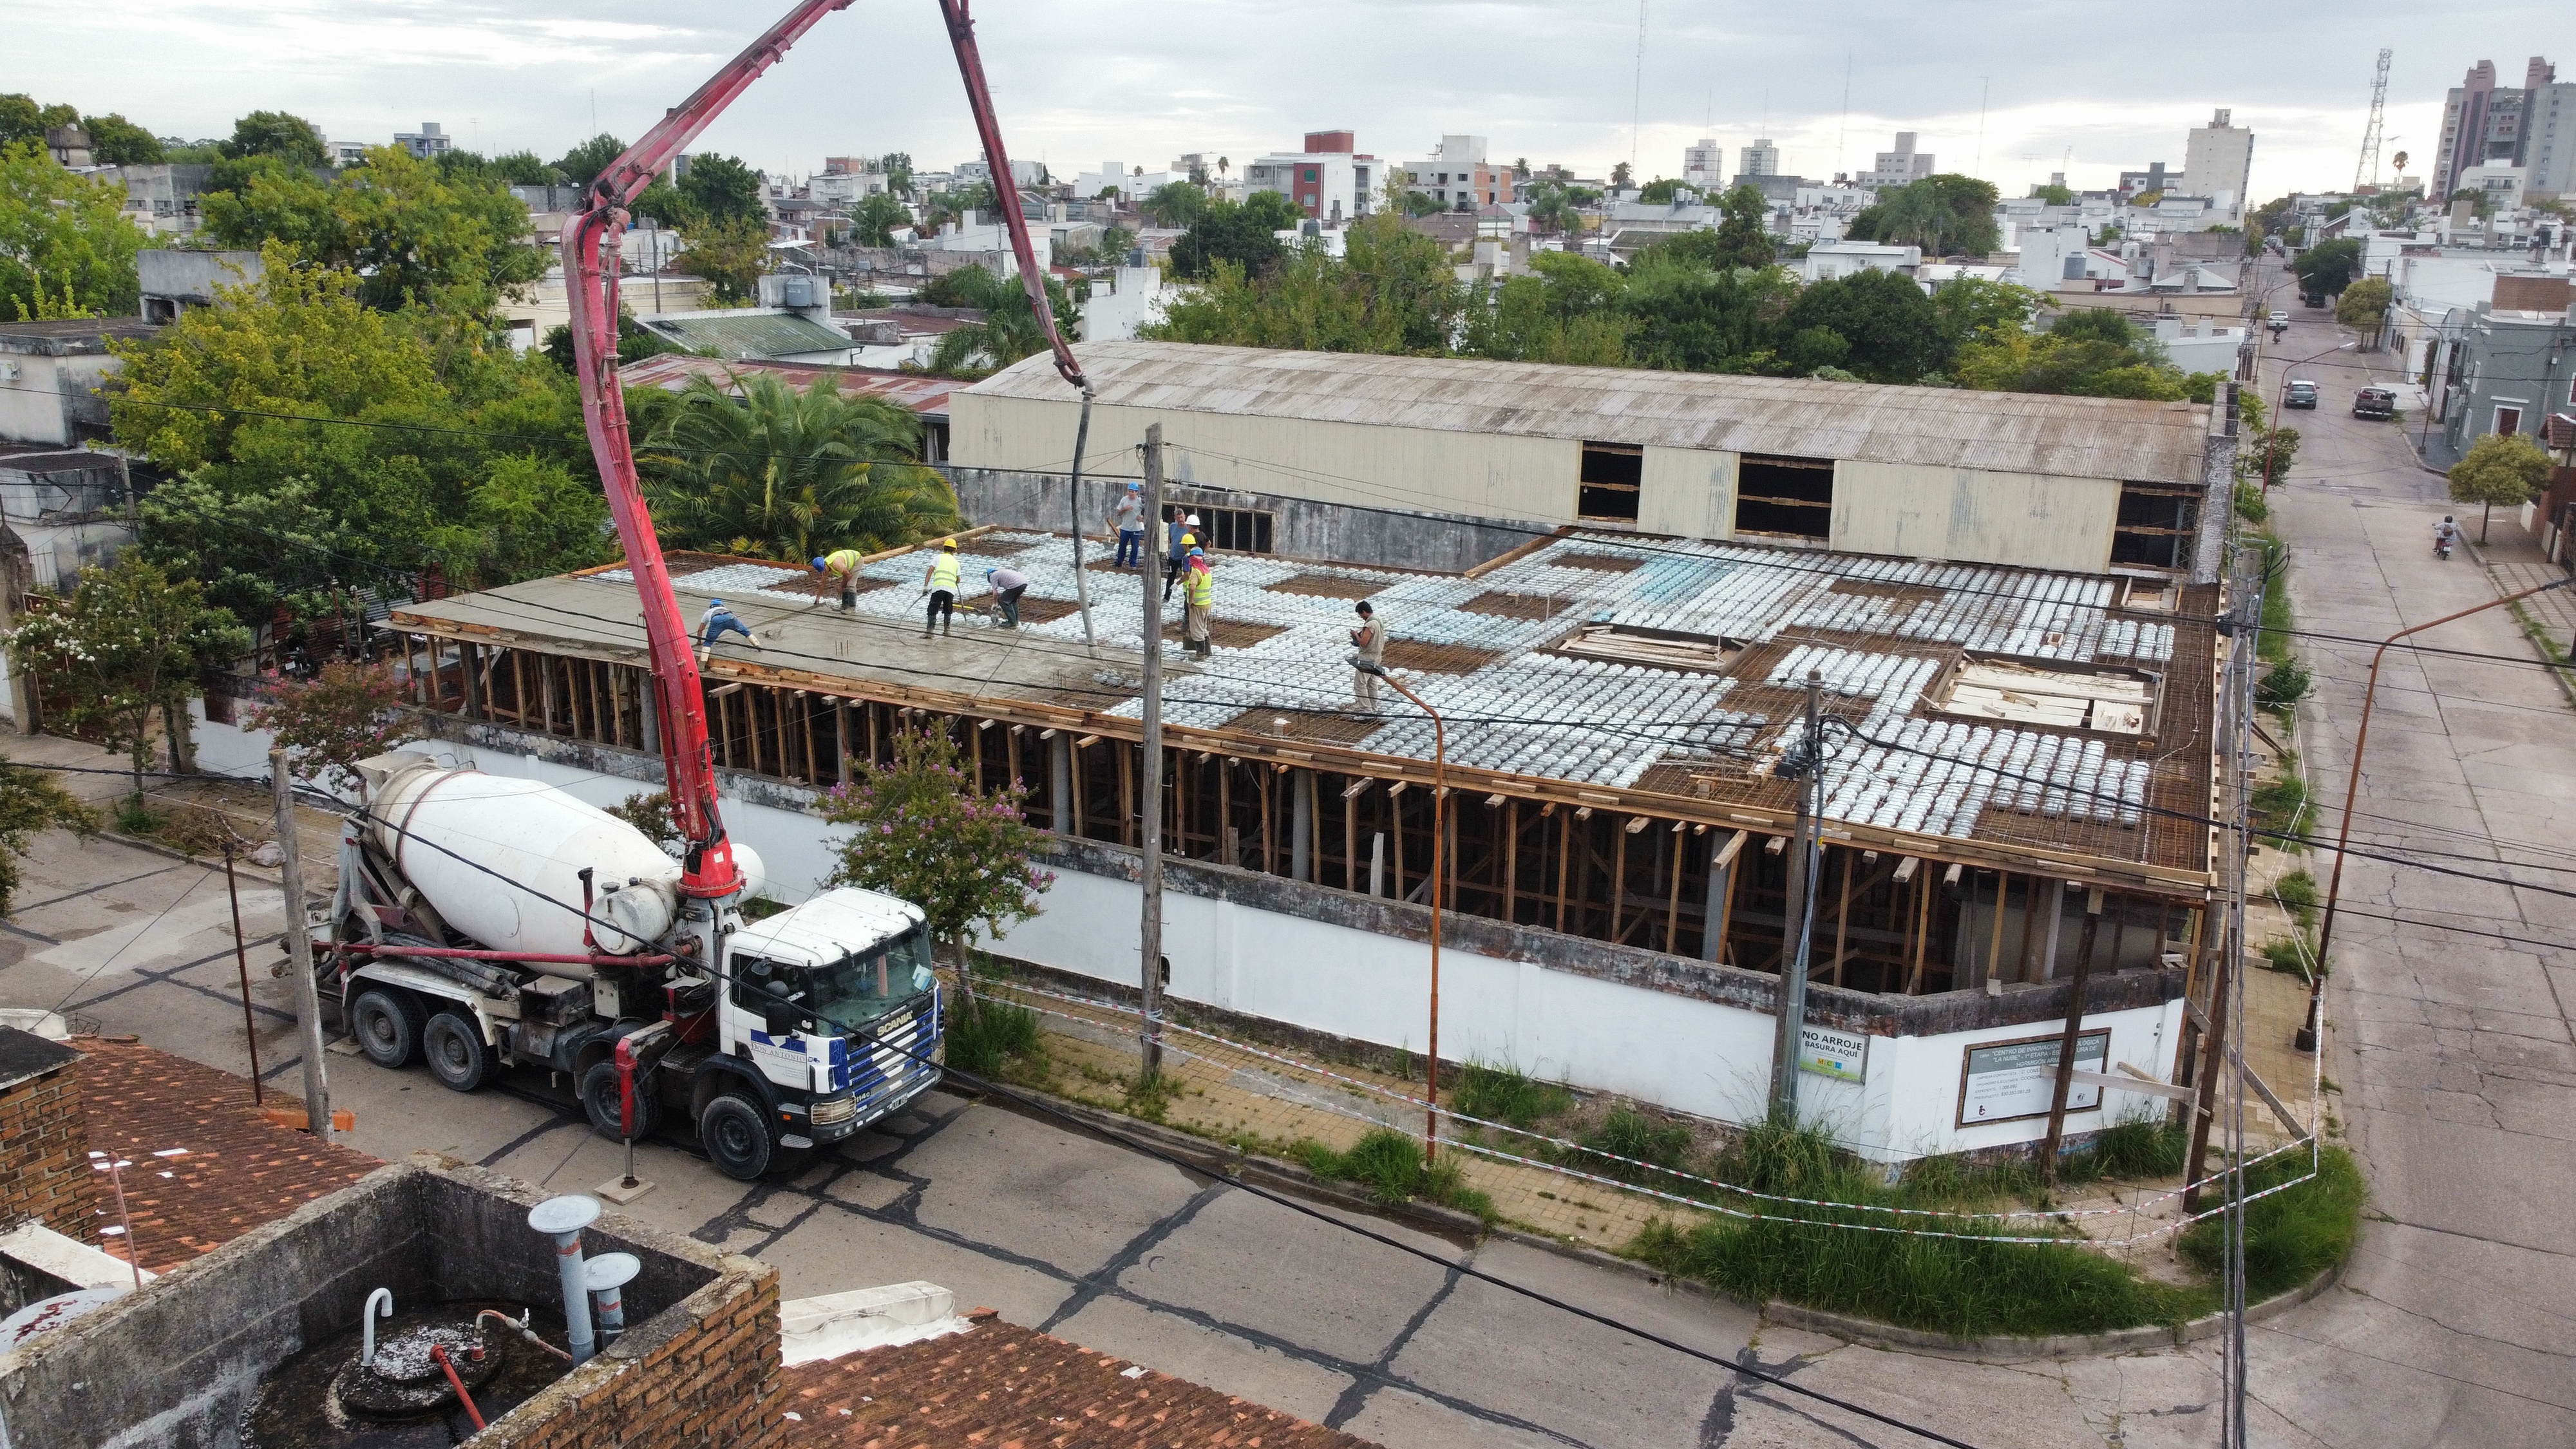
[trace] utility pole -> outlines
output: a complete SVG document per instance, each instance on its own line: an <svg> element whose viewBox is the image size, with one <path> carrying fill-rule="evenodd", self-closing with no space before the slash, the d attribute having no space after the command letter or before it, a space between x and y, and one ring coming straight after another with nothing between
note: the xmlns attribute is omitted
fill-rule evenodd
<svg viewBox="0 0 2576 1449"><path fill-rule="evenodd" d="M1140 794L1143 812L1141 883L1140 964L1142 995L1141 1041L1144 1077L1152 1077L1160 1070L1159 1009L1162 923L1162 800L1163 758L1161 708L1162 689L1160 578L1169 530L1162 514L1162 429L1157 422L1147 428L1142 452L1146 512L1153 525L1143 552L1143 636L1142 758L1144 787Z"/></svg>
<svg viewBox="0 0 2576 1449"><path fill-rule="evenodd" d="M264 1088L261 1078L243 929L241 922L236 873L234 865L235 849L228 829L222 849L236 950L237 964L245 1028L245 1039L256 1106L264 1106Z"/></svg>
<svg viewBox="0 0 2576 1449"><path fill-rule="evenodd" d="M1810 669L1806 683L1802 736L1797 752L1781 762L1798 782L1796 822L1792 841L1781 972L1778 994L1778 1021L1772 1089L1772 1111L1775 1116L1794 1121L1797 1107L1797 1059L1800 1046L1812 930L1811 865L1816 829L1816 786L1823 770L1820 732L1822 679L1819 671Z"/></svg>
<svg viewBox="0 0 2576 1449"><path fill-rule="evenodd" d="M284 924L294 989L308 1129L320 1142L331 1142L332 1134L312 951L307 933L291 782L283 750L269 754L274 783L277 838L280 852Z"/></svg>

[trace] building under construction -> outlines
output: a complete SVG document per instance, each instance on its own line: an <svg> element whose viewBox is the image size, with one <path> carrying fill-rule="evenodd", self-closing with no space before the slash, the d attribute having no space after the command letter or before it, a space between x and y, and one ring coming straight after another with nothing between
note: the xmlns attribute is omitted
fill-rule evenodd
<svg viewBox="0 0 2576 1449"><path fill-rule="evenodd" d="M970 603L986 568L1007 564L1032 579L1016 633L970 613L955 638L920 638L921 553L871 559L850 614L817 599L809 573L777 564L698 555L671 561L684 611L721 596L762 641L719 645L706 668L711 735L731 793L756 807L799 811L909 728L942 727L962 743L979 785L1020 784L1031 819L1060 836L1048 911L998 948L1079 976L1134 980L1134 857L1146 808L1160 808L1175 891L1226 904L1195 937L1184 910L1166 940L1176 997L1389 1046L1422 1044L1411 958L1361 961L1377 949L1417 950L1432 860L1437 737L1431 719L1389 692L1379 714L1354 707L1347 633L1364 598L1389 628L1388 667L1444 717L1450 957L1543 974L1512 987L1515 1021L1454 1035L1553 1075L1739 1121L1760 1109L1740 1085L1652 1090L1595 1057L1649 1057L1638 1033L1692 1030L1651 1002L1687 999L1759 1015L1782 957L1795 787L1772 770L1797 733L1805 679L1821 676L1831 716L1813 966L1817 1018L1881 1037L2007 1041L2066 1009L2046 985L2073 964L2086 900L2102 892L2092 1011L2137 1018L2102 1057L2169 1080L2209 891L2216 590L2165 574L2080 574L1574 529L1528 532L1520 546L1465 573L1414 572L1232 552L1217 557L1213 658L1165 666L1166 779L1140 778L1140 581L1089 542L1081 590L1065 535L986 528L962 538ZM637 603L614 567L416 605L392 615L408 640L417 696L458 744L615 775L616 795L659 776ZM1890 1136L1977 1146L1967 1069L1948 1047L1907 1077L1956 1083L1935 1112L1891 1111ZM1575 979L1645 994L1586 1030L1633 1038L1626 1048L1547 1044L1591 1005L1540 1000ZM819 828L799 843L740 824L790 893L824 868ZM1719 1022L1681 1053L1727 1055ZM1349 935L1290 945L1313 922Z"/></svg>

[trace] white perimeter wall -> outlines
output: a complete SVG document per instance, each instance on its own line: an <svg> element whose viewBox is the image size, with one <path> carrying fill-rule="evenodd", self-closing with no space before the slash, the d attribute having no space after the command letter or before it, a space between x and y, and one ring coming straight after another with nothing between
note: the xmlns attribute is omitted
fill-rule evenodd
<svg viewBox="0 0 2576 1449"><path fill-rule="evenodd" d="M1528 1074L1732 1124L1766 1113L1775 1020L1773 1015L1450 947L1442 950L1442 1058L1512 1065ZM1170 995L1184 1001L1393 1049L1427 1051L1430 962L1427 944L1249 906L1166 891L1164 953L1171 963ZM2054 1034L2060 1023L2035 1022L1922 1037L1872 1037L1863 1085L1801 1073L1801 1111L1863 1154L1886 1161L2034 1141L2044 1136L2044 1118L1956 1127L1966 1047ZM1137 986L1141 894L1135 883L1060 868L1041 915L981 944L1001 954L1116 986ZM770 897L794 904L814 894L833 868L839 830L804 812L748 802L725 792L727 831L761 855ZM659 786L497 750L428 739L405 747L497 775L538 779L602 807ZM2111 1030L2109 1072L2126 1061L2158 1080L2169 1080L2183 1012L2178 1000L2159 1007L2087 1014L2086 1030ZM265 777L268 736L206 721L195 703L198 763L210 772ZM2068 1113L2068 1133L2085 1133L2157 1104L2152 1097L2111 1091L2100 1109Z"/></svg>

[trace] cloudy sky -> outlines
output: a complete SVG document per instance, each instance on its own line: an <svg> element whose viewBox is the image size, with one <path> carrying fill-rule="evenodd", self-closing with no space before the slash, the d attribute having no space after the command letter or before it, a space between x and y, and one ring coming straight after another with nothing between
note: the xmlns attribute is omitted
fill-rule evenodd
<svg viewBox="0 0 2576 1449"><path fill-rule="evenodd" d="M975 6L986 61L1010 146L1065 176L1110 159L1157 170L1187 150L1244 158L1296 145L1304 129L1351 127L1365 152L1414 160L1452 130L1488 136L1492 154L1599 174L1634 153L1643 175L1679 174L1683 146L1707 134L1731 149L1766 134L1783 149L1783 170L1811 176L1864 168L1897 129L1914 129L1945 170L1975 171L2015 194L2061 168L2078 187L2110 184L2119 168L2182 161L2183 133L2221 106L2256 132L2255 194L2351 183L2378 47L2395 45L2383 155L2409 150L2420 175L2437 136L2443 93L2480 57L2518 84L2526 58L2567 33L2559 6L2504 0L2429 27L2437 12L2384 0L2349 0L2326 11L2276 0L2198 0L2141 9L1997 0L1977 5L1859 0L1809 8L1648 0L1641 60L1636 7L1543 0L1312 0L1304 5L1215 0L988 0ZM80 0L0 0L0 88L122 114L163 134L218 136L250 108L287 108L336 138L377 142L435 119L468 146L556 155L596 129L630 139L765 26L780 1L564 0L532 7L489 0ZM934 3L874 0L827 19L698 143L774 171L809 172L827 155L903 150L934 168L974 154L972 134Z"/></svg>

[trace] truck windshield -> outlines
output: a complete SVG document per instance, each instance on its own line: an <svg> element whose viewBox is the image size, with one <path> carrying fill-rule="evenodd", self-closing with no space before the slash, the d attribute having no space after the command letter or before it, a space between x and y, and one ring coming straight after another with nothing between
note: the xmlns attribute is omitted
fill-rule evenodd
<svg viewBox="0 0 2576 1449"><path fill-rule="evenodd" d="M810 1010L845 1027L863 1027L932 987L930 944L921 929L916 928L870 951L852 953L831 964L807 969Z"/></svg>

